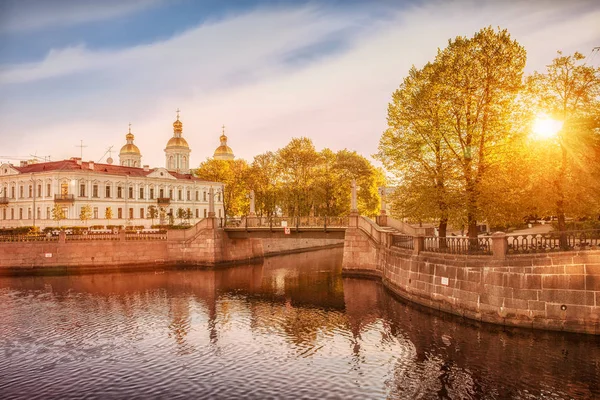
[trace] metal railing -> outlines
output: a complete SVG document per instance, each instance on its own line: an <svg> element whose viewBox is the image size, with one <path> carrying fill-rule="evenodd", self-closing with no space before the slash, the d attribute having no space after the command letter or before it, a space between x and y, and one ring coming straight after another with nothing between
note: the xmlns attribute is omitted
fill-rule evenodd
<svg viewBox="0 0 600 400"><path fill-rule="evenodd" d="M395 247L396 247L413 250L414 248L414 238L413 236L405 235L393 235L392 237L392 241L391 245Z"/></svg>
<svg viewBox="0 0 600 400"><path fill-rule="evenodd" d="M134 231L126 233L125 239L129 241L141 241L145 240L146 241L167 240L167 230L162 230L158 232L136 232Z"/></svg>
<svg viewBox="0 0 600 400"><path fill-rule="evenodd" d="M102 241L119 240L119 236L118 233L102 233L84 232L77 234L69 234L65 235L66 241Z"/></svg>
<svg viewBox="0 0 600 400"><path fill-rule="evenodd" d="M74 202L75 198L76 197L72 194L55 194L54 197L54 201L57 202Z"/></svg>
<svg viewBox="0 0 600 400"><path fill-rule="evenodd" d="M492 238L488 236L475 238L463 237L424 237L424 251L453 254L472 255L492 255Z"/></svg>
<svg viewBox="0 0 600 400"><path fill-rule="evenodd" d="M0 242L45 242L58 241L58 236L50 234L0 234Z"/></svg>
<svg viewBox="0 0 600 400"><path fill-rule="evenodd" d="M508 254L519 254L538 253L556 251L585 250L600 248L600 230L581 230L579 231L554 231L546 233L534 234L520 234L507 236Z"/></svg>
<svg viewBox="0 0 600 400"><path fill-rule="evenodd" d="M307 228L322 228L326 230L328 228L340 228L347 227L350 219L346 216L337 216L333 217L327 216L318 216L300 217L294 216L290 217L284 216L256 217L228 218L219 218L219 227L232 228L270 228L268 229L287 227L292 229Z"/></svg>

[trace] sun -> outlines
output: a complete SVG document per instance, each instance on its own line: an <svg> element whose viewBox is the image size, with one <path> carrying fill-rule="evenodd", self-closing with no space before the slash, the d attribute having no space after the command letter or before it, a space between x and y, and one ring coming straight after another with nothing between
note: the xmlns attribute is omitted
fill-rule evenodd
<svg viewBox="0 0 600 400"><path fill-rule="evenodd" d="M556 137L559 131L562 129L563 123L562 121L556 120L550 117L545 114L538 114L535 119L533 125L533 132L536 138L540 140L550 139Z"/></svg>

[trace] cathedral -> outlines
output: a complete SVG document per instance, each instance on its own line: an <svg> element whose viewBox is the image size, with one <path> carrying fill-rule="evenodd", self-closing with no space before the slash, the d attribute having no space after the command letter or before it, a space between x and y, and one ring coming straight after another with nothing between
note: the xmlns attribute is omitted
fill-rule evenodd
<svg viewBox="0 0 600 400"><path fill-rule="evenodd" d="M46 162L23 162L18 166L8 163L0 164L0 229L23 226L36 226L42 228L50 226L124 226L149 227L154 224L165 223L195 223L208 215L210 192L214 193L215 215L223 218L223 184L207 181L190 173L190 148L183 135L183 128L178 109L176 120L173 124L173 136L168 139L165 149L165 167L152 168L142 164L142 154L134 142L135 138L130 126L125 138L126 142L119 151L119 163L115 166L111 157L101 164L75 157L66 160ZM232 160L235 156L227 143L224 128L220 140L221 144L214 152L214 159Z"/></svg>

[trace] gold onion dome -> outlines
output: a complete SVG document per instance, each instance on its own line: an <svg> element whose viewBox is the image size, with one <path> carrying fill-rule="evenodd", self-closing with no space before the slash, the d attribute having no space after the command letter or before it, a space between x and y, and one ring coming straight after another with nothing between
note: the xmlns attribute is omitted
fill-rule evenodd
<svg viewBox="0 0 600 400"><path fill-rule="evenodd" d="M166 149L167 148L179 147L190 148L187 142L182 136L182 123L179 119L179 108L177 111L177 120L173 123L174 135L167 143Z"/></svg>
<svg viewBox="0 0 600 400"><path fill-rule="evenodd" d="M213 156L215 157L233 159L234 155L232 150L227 144L227 137L224 132L225 126L222 127L223 130L222 133L220 137L220 145L215 151Z"/></svg>
<svg viewBox="0 0 600 400"><path fill-rule="evenodd" d="M189 146L187 142L184 138L180 137L173 137L169 139L169 140L166 147L168 148L175 147L184 147L189 148Z"/></svg>
<svg viewBox="0 0 600 400"><path fill-rule="evenodd" d="M129 126L129 130L126 136L127 143L121 148L120 153L122 155L127 154L131 154L140 155L140 151L138 147L134 144L133 145L134 136L131 132L131 123Z"/></svg>

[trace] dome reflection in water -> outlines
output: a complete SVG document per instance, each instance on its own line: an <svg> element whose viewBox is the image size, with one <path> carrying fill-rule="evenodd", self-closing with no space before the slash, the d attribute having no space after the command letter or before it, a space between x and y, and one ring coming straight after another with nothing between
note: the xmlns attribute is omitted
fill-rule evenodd
<svg viewBox="0 0 600 400"><path fill-rule="evenodd" d="M341 277L341 249L268 258L263 265L241 266L213 271L203 270L133 272L44 277L0 277L0 392L2 399L77 398L87 395L92 398L307 398L322 399L487 398L491 399L584 398L600 397L600 337L514 329L482 324L418 308L395 298L377 281Z"/></svg>

